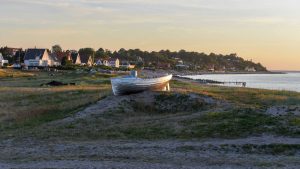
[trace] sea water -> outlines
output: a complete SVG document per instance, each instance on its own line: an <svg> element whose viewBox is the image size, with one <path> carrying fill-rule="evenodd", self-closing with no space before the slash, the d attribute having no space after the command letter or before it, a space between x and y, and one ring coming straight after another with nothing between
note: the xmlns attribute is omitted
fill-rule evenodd
<svg viewBox="0 0 300 169"><path fill-rule="evenodd" d="M295 91L300 92L300 72L285 72L285 74L215 74L203 75L185 76L194 79L202 79L213 80L223 82L246 82L246 86L250 88L256 88L265 89L278 90ZM226 86L234 86L234 84L225 83Z"/></svg>

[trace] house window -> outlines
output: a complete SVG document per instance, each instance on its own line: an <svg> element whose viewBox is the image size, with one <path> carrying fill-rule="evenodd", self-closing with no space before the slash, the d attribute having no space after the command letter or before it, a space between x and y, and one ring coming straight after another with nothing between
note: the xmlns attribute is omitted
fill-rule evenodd
<svg viewBox="0 0 300 169"><path fill-rule="evenodd" d="M39 62L35 60L30 60L28 61L29 65L27 66L39 66Z"/></svg>

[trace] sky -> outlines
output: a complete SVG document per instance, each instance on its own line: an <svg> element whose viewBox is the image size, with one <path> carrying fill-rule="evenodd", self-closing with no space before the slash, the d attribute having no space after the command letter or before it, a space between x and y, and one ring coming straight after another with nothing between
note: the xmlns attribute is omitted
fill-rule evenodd
<svg viewBox="0 0 300 169"><path fill-rule="evenodd" d="M122 48L137 48L150 51L165 49L176 51L181 49L209 53L225 54L236 53L243 58L261 63L271 70L300 70L300 0L295 0L0 0L0 46L30 48L34 47L43 48L49 48L58 43L65 49L78 49L84 47L92 47L96 49L100 47L115 50Z"/></svg>

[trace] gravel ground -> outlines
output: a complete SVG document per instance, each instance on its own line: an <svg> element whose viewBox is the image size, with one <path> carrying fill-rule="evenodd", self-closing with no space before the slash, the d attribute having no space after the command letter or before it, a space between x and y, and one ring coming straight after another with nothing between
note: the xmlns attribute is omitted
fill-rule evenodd
<svg viewBox="0 0 300 169"><path fill-rule="evenodd" d="M269 108L266 112L268 114L274 116L282 116L290 114L298 116L300 116L300 105L296 105L290 106L282 105L284 106L273 106Z"/></svg>
<svg viewBox="0 0 300 169"><path fill-rule="evenodd" d="M53 140L43 141L37 141L33 139L20 140L18 141L8 140L0 142L0 168L94 168L261 168L265 167L278 168L297 168L300 164L300 156L299 151L294 155L275 155L263 153L245 153L240 147L246 144L264 145L276 143L293 144L298 144L300 139L294 138L287 138L267 136L261 137L254 137L242 139L226 140L217 139L192 141L174 140L148 141L116 140L112 141L108 140L93 141L87 142L66 142ZM235 145L225 148L221 145Z"/></svg>

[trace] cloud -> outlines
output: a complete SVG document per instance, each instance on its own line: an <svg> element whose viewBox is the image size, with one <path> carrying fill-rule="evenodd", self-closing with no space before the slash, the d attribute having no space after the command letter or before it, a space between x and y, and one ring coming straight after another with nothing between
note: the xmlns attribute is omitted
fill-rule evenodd
<svg viewBox="0 0 300 169"><path fill-rule="evenodd" d="M4 2L2 3L8 2L6 3L13 2L23 4L40 5L52 6L57 7L70 7L71 5L71 1L63 0L50 0L52 1L46 0L11 0L7 1L9 0L4 0Z"/></svg>
<svg viewBox="0 0 300 169"><path fill-rule="evenodd" d="M280 22L288 18L294 18L299 19L299 12L291 14L291 11L286 12L287 9L293 9L295 5L300 5L296 0L287 0L285 1L275 0L190 0L134 0L2 0L1 7L8 5L7 9L11 8L11 10L6 10L2 14L0 6L0 14L7 18L16 18L16 6L24 14L17 17L26 20L37 20L36 24L41 20L48 20L42 23L56 24L70 22L84 24L97 24L101 25L106 24L173 24L179 25L190 24L196 25L217 22L239 22L244 23L248 22L269 23ZM286 9L282 9L284 6Z"/></svg>

